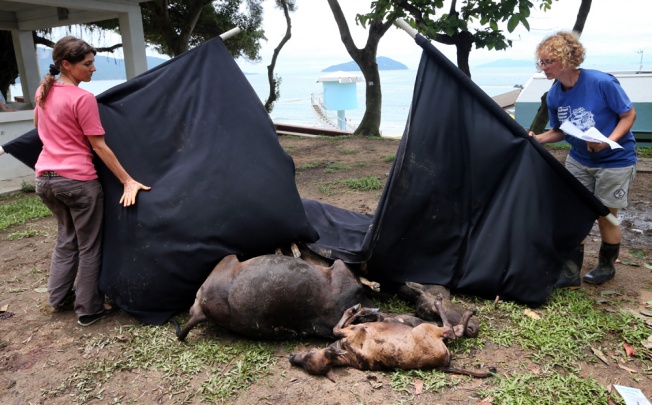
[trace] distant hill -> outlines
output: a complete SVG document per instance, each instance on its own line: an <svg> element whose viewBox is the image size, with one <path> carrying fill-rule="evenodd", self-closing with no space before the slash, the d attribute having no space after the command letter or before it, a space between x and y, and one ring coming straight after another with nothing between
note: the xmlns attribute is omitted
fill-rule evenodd
<svg viewBox="0 0 652 405"><path fill-rule="evenodd" d="M390 58L382 56L378 56L376 61L380 70L406 70L409 68L407 66ZM360 71L359 66L353 60L351 62L330 66L322 70L322 72L347 71Z"/></svg>
<svg viewBox="0 0 652 405"><path fill-rule="evenodd" d="M124 61L123 59L115 58L97 54L95 57L95 66L97 70L93 75L93 80L126 80L126 75ZM52 52L51 48L39 47L37 52L40 74L41 79L48 72L49 66L52 62L51 52ZM161 58L146 56L148 69L152 68L166 62L166 60Z"/></svg>
<svg viewBox="0 0 652 405"><path fill-rule="evenodd" d="M480 68L494 68L517 67L525 67L529 66L534 67L536 63L532 60L525 60L503 59L498 60L476 66Z"/></svg>

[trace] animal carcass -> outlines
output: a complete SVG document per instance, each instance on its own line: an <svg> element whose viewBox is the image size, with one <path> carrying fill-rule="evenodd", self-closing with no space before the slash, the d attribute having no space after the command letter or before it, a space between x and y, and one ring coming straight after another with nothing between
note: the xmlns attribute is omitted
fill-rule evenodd
<svg viewBox="0 0 652 405"><path fill-rule="evenodd" d="M297 353L292 353L289 358L291 364L302 367L310 374L324 375L333 380L331 366L348 366L363 370L418 369L439 369L443 371L472 375L478 377L486 377L490 374L449 368L450 354L445 342L464 335L468 321L476 310L464 312L459 324L452 326L444 315L442 319L444 324L443 328L431 323L423 323L413 326L382 315L376 316L380 321L364 322L375 318L377 310L366 308L356 305L346 310L333 331L338 340L324 349L311 349ZM441 313L445 313L441 307L442 298L440 294L434 301Z"/></svg>
<svg viewBox="0 0 652 405"><path fill-rule="evenodd" d="M191 317L183 329L176 332L179 339L184 340L190 330L198 323L210 320L230 330L249 337L269 339L280 339L309 336L333 337L333 328L347 308L359 302L367 302L362 285L348 267L338 259L329 267L307 262L299 258L271 254L257 257L241 262L233 255L227 256L220 261L197 292L195 301L190 310Z"/></svg>

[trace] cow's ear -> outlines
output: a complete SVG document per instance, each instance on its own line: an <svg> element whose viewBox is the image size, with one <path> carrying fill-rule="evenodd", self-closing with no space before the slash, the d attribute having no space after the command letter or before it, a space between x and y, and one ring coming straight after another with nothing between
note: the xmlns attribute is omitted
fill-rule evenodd
<svg viewBox="0 0 652 405"><path fill-rule="evenodd" d="M327 359L332 360L336 359L337 357L346 355L347 353L346 351L340 348L333 346L329 346L324 350L324 354Z"/></svg>
<svg viewBox="0 0 652 405"><path fill-rule="evenodd" d="M417 292L426 292L424 286L420 284L415 282L407 281L405 284L411 289Z"/></svg>

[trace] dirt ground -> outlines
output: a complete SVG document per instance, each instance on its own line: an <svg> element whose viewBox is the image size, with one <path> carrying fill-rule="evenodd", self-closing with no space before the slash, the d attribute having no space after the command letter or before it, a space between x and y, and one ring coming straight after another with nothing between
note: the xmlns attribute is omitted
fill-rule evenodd
<svg viewBox="0 0 652 405"><path fill-rule="evenodd" d="M44 310L47 300L46 286L50 256L56 234L56 226L51 216L0 232L0 309L8 312L0 313L0 404L65 404L79 402L71 389L55 390L72 377L76 365L94 361L119 349L99 345L91 350L83 343L99 335L119 339L122 329L138 322L124 312L86 328L77 326L74 312L48 315ZM477 403L476 391L486 380L461 377L458 385L439 394L419 393L419 387L412 386L407 394L390 388L390 373L369 373L351 369L336 369L336 384L324 378L309 376L302 370L291 367L287 360L288 346L279 343L279 360L271 374L228 402L242 404L300 403L321 404L449 403L458 404ZM375 176L384 184L398 140L301 138L282 136L279 141L295 161L297 186L302 197L318 200L358 212L373 214L382 190L354 191L341 189L335 180ZM627 310L640 314L652 299L652 272L640 262L652 263L652 172L639 170L630 197L630 206L622 212L623 240L616 278L602 286L582 286L598 296L605 293L622 295ZM181 403L181 398L163 394L158 374L154 371L130 372L115 373L102 387L94 387L102 396L88 403ZM639 362L626 365L637 375L613 365L607 366L598 360L581 364L582 376L591 376L606 386L617 384L642 387L648 398L652 398L652 375ZM499 347L489 344L484 350L467 355L452 354L456 366L499 365L505 371L525 353L520 349ZM587 272L596 264L600 240L595 226L587 240L583 272ZM40 232L37 236L15 240L7 240L8 233L29 227ZM633 248L646 253L643 260L632 256ZM553 150L553 154L562 161L567 151ZM311 342L297 342L299 349ZM201 402L195 396L189 403ZM537 365L531 365L530 371L535 371Z"/></svg>

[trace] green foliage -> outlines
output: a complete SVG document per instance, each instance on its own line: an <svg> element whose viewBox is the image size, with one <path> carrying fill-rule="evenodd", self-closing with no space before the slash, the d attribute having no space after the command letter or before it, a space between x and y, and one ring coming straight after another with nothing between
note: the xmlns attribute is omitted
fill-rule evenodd
<svg viewBox="0 0 652 405"><path fill-rule="evenodd" d="M383 159L384 161L385 162L390 163L394 161L395 159L395 155L390 155L388 156Z"/></svg>
<svg viewBox="0 0 652 405"><path fill-rule="evenodd" d="M48 208L43 204L39 197L26 195L17 193L19 194L12 194L12 196L18 196L17 199L6 202L0 202L0 232L12 226L24 223L29 220L51 216L52 215Z"/></svg>
<svg viewBox="0 0 652 405"><path fill-rule="evenodd" d="M141 8L146 43L155 48L159 53L171 56L176 56L237 26L242 30L239 34L225 41L225 45L234 58L243 57L255 61L260 60L260 41L265 39L264 32L261 28L263 16L262 0L155 0L141 3ZM119 32L118 19L92 23L90 26Z"/></svg>
<svg viewBox="0 0 652 405"><path fill-rule="evenodd" d="M395 16L403 17L407 22L427 38L449 45L453 44L459 46L458 49L470 49L472 44L477 48L483 48L501 50L511 47L512 41L508 39L500 28L499 23L507 22L507 31L511 33L521 24L529 31L530 27L528 20L530 13L530 9L535 6L531 0L509 0L503 1L473 0L464 0L453 3L455 7L445 12L441 12L444 6L444 1L414 0L407 0L398 2L389 0L379 0L372 3L372 12L364 16L358 16L361 22L369 20L374 17L388 18ZM554 0L536 0L542 10L548 10ZM471 30L468 23L479 22L479 28L475 23ZM468 55L463 55L468 63Z"/></svg>

